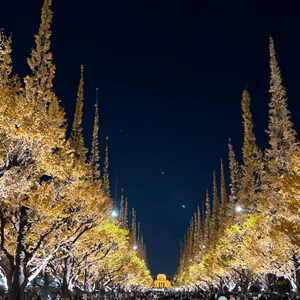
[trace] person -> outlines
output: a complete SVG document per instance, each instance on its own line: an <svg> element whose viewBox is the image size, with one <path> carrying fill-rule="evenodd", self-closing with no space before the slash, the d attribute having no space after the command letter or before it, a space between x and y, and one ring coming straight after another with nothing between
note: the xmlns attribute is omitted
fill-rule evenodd
<svg viewBox="0 0 300 300"><path fill-rule="evenodd" d="M176 293L174 299L175 300L180 300L180 294L178 293Z"/></svg>

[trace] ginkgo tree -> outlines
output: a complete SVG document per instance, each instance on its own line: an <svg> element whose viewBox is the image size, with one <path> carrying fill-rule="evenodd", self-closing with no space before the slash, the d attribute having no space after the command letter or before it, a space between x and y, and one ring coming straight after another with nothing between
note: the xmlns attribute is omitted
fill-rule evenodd
<svg viewBox="0 0 300 300"><path fill-rule="evenodd" d="M62 293L69 297L74 288L82 293L92 293L96 288L97 282L102 265L106 259L111 263L113 263L113 256L115 255L119 257L122 249L125 245L128 233L124 230L120 229L117 221L107 219L100 224L100 226L95 227L82 236L74 244L70 243L68 248L63 248L55 254L47 266L47 270L56 278L62 288ZM107 268L107 273L111 272L111 269Z"/></svg>
<svg viewBox="0 0 300 300"><path fill-rule="evenodd" d="M0 103L1 108L0 127L0 164L1 210L0 214L1 224L1 255L9 261L9 267L4 270L6 275L9 289L9 299L22 299L24 289L30 280L31 273L29 269L43 242L50 237L53 232L65 226L65 222L73 213L64 209L71 198L64 198L60 201L64 189L84 174L80 166L73 167L72 152L65 138L66 131L64 113L60 106L57 98L52 90L52 81L55 69L52 63L52 56L49 52L49 27L52 15L49 6L51 1L45 1L42 12L42 20L39 32L36 36L36 49L32 51L32 57L28 60L32 73L25 78L23 86L17 76L11 77L10 39L1 34L1 63ZM51 257L51 253L58 248L54 246L48 257L42 262L35 264L35 275Z"/></svg>
<svg viewBox="0 0 300 300"><path fill-rule="evenodd" d="M230 140L229 145L230 193L228 202L218 200L216 184L214 178L213 189L213 206L211 210L209 196L206 197L206 210L202 212L203 216L201 229L205 250L191 242L189 238L185 238L174 282L179 285L202 286L208 289L222 289L223 283L232 289L237 284L246 293L251 284L257 284L266 289L270 288L270 277L272 277L272 288L275 289L275 281L280 277L284 277L289 280L293 290L300 296L300 282L299 223L299 178L300 164L299 145L287 105L286 91L282 83L281 72L277 62L273 39L270 37L270 62L271 76L270 80L269 123L267 132L269 140L269 147L263 152L257 147L250 107L250 95L247 90L243 92L242 104L244 131L244 141L242 149L242 165L237 160ZM218 222L222 221L222 231L218 230L216 220L217 211L220 207ZM241 206L239 212L236 211L237 205ZM224 183L221 183L221 190L224 190ZM191 237L189 228L186 235Z"/></svg>
<svg viewBox="0 0 300 300"><path fill-rule="evenodd" d="M50 45L52 11L50 10L51 0L45 0L43 7L40 28L35 38L36 46L28 60L31 74L27 75L22 83L17 75L12 76L11 39L6 37L1 30L0 37L0 193L1 197L0 216L0 246L2 262L0 266L1 274L6 277L8 288L8 296L10 300L23 299L25 287L42 271L48 269L50 260L67 258L63 255L71 249L74 253L83 247L83 242L92 238L90 233L97 229L109 215L112 202L109 197L108 166L108 158L106 154L103 181L93 177L93 168L85 160L86 151L82 142L79 118L73 129L73 134L69 140L66 137L66 121L65 114L53 90L52 82L55 74ZM114 242L120 247L121 239L111 239L108 243ZM82 97L82 81L77 97ZM62 295L68 297L68 291ZM63 291L66 285L62 283Z"/></svg>

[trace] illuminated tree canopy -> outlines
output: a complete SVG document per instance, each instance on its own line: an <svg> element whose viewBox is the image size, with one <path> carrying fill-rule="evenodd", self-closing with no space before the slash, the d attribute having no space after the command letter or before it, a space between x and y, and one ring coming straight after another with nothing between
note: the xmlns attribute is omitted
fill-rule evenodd
<svg viewBox="0 0 300 300"><path fill-rule="evenodd" d="M79 288L84 285L83 291L91 292L100 285L103 290L106 285L113 284L140 286L150 286L152 281L143 256L132 249L131 241L132 233L119 222L113 219L110 214L113 205L110 196L108 166L108 148L106 148L103 176L100 177L98 145L98 108L96 103L96 109L91 158L88 163L86 159L87 149L84 144L82 125L84 85L82 68L71 138L66 137L67 122L64 111L52 88L55 70L50 49L52 11L50 10L51 0L45 0L42 10L40 28L35 37L36 46L27 62L32 72L25 77L23 84L16 74L12 77L11 40L0 31L0 187L1 199L0 222L0 246L2 262L0 266L1 275L7 279L9 300L23 299L25 287L41 273L52 274L60 284L62 292L62 299L68 299L70 293L75 286Z"/></svg>
<svg viewBox="0 0 300 300"><path fill-rule="evenodd" d="M218 198L215 173L213 177L213 205L211 213L209 195L207 191L205 217L201 221L201 225L194 226L192 221L188 229L184 242L181 246L181 256L174 279L174 285L181 286L200 287L211 290L215 288L222 291L226 287L232 291L237 284L245 295L252 284L257 284L268 290L268 278L270 274L277 278L282 277L288 279L294 291L300 296L299 239L299 163L299 144L296 138L296 133L290 120L290 113L287 108L287 99L285 89L282 84L280 69L276 59L273 39L270 37L270 59L271 77L270 81L269 124L268 128L269 146L264 153L259 149L256 140L250 107L250 94L246 89L243 93L241 102L244 130L244 141L242 149L242 164L237 160L230 140L229 147L230 193L227 200L224 191L224 176L221 164L221 202ZM200 223L200 212L191 220ZM192 237L201 237L202 246L197 240ZM216 219L222 226L217 226Z"/></svg>

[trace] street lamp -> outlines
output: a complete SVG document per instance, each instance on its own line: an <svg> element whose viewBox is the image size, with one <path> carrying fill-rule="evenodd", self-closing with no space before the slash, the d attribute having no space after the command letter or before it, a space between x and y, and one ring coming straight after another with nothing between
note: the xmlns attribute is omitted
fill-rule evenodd
<svg viewBox="0 0 300 300"><path fill-rule="evenodd" d="M260 211L253 209L246 209L240 206L238 206L235 208L236 212L247 211L258 213L260 213Z"/></svg>
<svg viewBox="0 0 300 300"><path fill-rule="evenodd" d="M114 218L117 218L118 216L118 214L116 210L114 210L111 212L111 216Z"/></svg>
<svg viewBox="0 0 300 300"><path fill-rule="evenodd" d="M237 206L235 210L238 212L240 212L244 210L243 207L239 206Z"/></svg>

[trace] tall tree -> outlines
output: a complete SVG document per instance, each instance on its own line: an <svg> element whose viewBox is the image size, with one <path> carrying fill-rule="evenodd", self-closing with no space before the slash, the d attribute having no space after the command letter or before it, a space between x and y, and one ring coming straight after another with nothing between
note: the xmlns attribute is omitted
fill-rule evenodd
<svg viewBox="0 0 300 300"><path fill-rule="evenodd" d="M244 141L242 150L243 156L243 163L242 168L243 172L242 183L242 190L240 202L246 208L255 208L259 201L261 188L262 184L262 179L264 170L264 166L262 156L262 151L258 147L256 143L256 138L254 133L253 126L252 116L250 108L250 103L251 99L248 91L244 89L242 99L242 104L244 131Z"/></svg>
<svg viewBox="0 0 300 300"><path fill-rule="evenodd" d="M231 220L235 213L235 206L237 203L239 201L242 187L241 180L241 171L238 163L236 159L232 144L231 143L231 139L229 139L229 159L230 181L230 192L228 205L227 216L227 220Z"/></svg>
<svg viewBox="0 0 300 300"><path fill-rule="evenodd" d="M132 235L131 240L132 246L138 246L136 245L137 241L137 236L136 219L136 213L134 209L134 207L132 208L131 225L131 237Z"/></svg>
<svg viewBox="0 0 300 300"><path fill-rule="evenodd" d="M97 95L96 98L95 109L94 126L93 131L92 146L90 160L89 162L92 174L91 174L93 182L96 183L100 178L100 172L99 168L100 166L99 162L100 158L99 151L99 140L98 136L99 126L99 122L98 101L98 87L96 91Z"/></svg>
<svg viewBox="0 0 300 300"><path fill-rule="evenodd" d="M123 229L129 230L128 225L128 205L127 198L124 202L124 192L122 187L121 192L120 210L120 215L119 220Z"/></svg>
<svg viewBox="0 0 300 300"><path fill-rule="evenodd" d="M271 71L270 82L269 121L267 133L268 132L270 148L266 150L265 156L266 162L266 178L264 182L264 192L262 201L258 209L261 213L264 223L261 225L264 229L261 235L261 239L268 241L266 252L272 244L274 255L279 255L277 261L282 259L283 265L291 264L292 270L286 274L291 273L291 284L297 286L297 296L300 297L300 263L299 250L294 233L297 232L298 214L293 212L293 207L298 207L295 195L297 191L293 185L289 180L297 174L298 170L298 142L296 139L296 132L290 119L290 112L287 108L287 98L285 89L282 83L281 72L277 62L273 39L270 36L270 67ZM275 269L274 262L271 257L269 260ZM275 245L273 237L274 233L277 237ZM291 258L288 261L286 255Z"/></svg>
<svg viewBox="0 0 300 300"><path fill-rule="evenodd" d="M201 220L201 212L199 206L197 207L197 211L194 215L195 224L194 237L194 255L198 255L199 251L203 250L202 249L203 243L203 236Z"/></svg>
<svg viewBox="0 0 300 300"><path fill-rule="evenodd" d="M190 223L190 225L188 230L189 234L188 245L188 261L191 262L194 258L194 253L195 235L195 222L192 216Z"/></svg>
<svg viewBox="0 0 300 300"><path fill-rule="evenodd" d="M220 223L219 225L220 219L219 220L220 212L220 203L218 195L218 192L217 183L215 171L213 173L213 206L212 210L211 227L211 233L212 237L213 245L214 246L217 240L219 227Z"/></svg>
<svg viewBox="0 0 300 300"><path fill-rule="evenodd" d="M85 163L86 159L87 148L85 148L84 143L84 139L82 131L83 131L82 125L83 107L83 98L84 100L83 91L84 82L83 73L83 64L81 67L81 77L78 89L76 105L76 109L75 111L73 125L70 139L71 145L73 148L81 163Z"/></svg>
<svg viewBox="0 0 300 300"><path fill-rule="evenodd" d="M49 103L48 100L56 97L51 89L53 85L53 81L55 74L55 66L52 60L53 60L52 53L49 51L51 42L50 43L51 32L50 28L52 20L53 14L49 8L52 4L52 0L45 0L42 11L40 28L39 29L38 34L35 35L36 48L31 50L31 57L27 61L32 73L31 77L30 75L26 76L24 80L25 84L25 89L26 97L45 105Z"/></svg>
<svg viewBox="0 0 300 300"><path fill-rule="evenodd" d="M282 83L281 72L276 59L276 54L272 37L270 37L270 43L269 47L270 53L270 68L271 70L270 87L269 91L271 96L269 104L269 119L268 130L270 149L265 150L268 162L267 166L269 171L275 180L282 175L284 171L290 171L293 160L292 156L299 145L296 139L296 132L293 128L293 125L290 119L290 112L287 108L287 98L285 89Z"/></svg>
<svg viewBox="0 0 300 300"><path fill-rule="evenodd" d="M264 195L263 200L259 208L259 210L265 213L266 220L271 217L271 223L275 217L276 218L275 212L279 211L281 204L279 191L280 189L280 178L287 173L293 173L293 156L298 147L298 143L296 139L296 132L293 128L293 124L290 120L290 113L287 107L287 100L285 88L282 84L281 72L276 59L276 54L272 37L270 37L270 43L269 47L270 53L270 67L271 71L270 80L270 86L269 90L270 94L269 109L269 121L267 133L268 132L270 148L265 150L265 155L267 175L264 182Z"/></svg>
<svg viewBox="0 0 300 300"><path fill-rule="evenodd" d="M207 248L210 244L210 240L211 236L210 237L211 229L211 216L210 201L208 191L207 189L206 194L206 208L205 212L204 229L204 237L205 245Z"/></svg>
<svg viewBox="0 0 300 300"><path fill-rule="evenodd" d="M17 77L9 78L11 69L10 48L10 40L1 36L0 49L0 67L1 71L0 80L0 141L1 147L0 151L1 161L0 169L1 193L2 197L0 214L1 224L1 251L3 255L9 262L9 267L6 272L9 291L8 295L9 299L23 299L24 289L30 280L34 278L47 262L51 256L33 266L33 261L38 260L38 252L46 240L59 228L64 225L57 218L60 205L56 204L60 193L63 189L60 181L64 176L64 182L66 186L73 175L72 171L67 175L62 157L70 156L70 152L65 152L67 145L65 138L66 125L63 111L55 94L52 89L52 81L54 77L55 67L52 62L52 55L50 51L50 25L52 17L52 13L50 9L51 1L46 0L42 8L42 16L39 32L35 36L36 48L32 50L28 63L32 73L25 77L23 89L18 81ZM41 178L50 179L46 182Z"/></svg>

